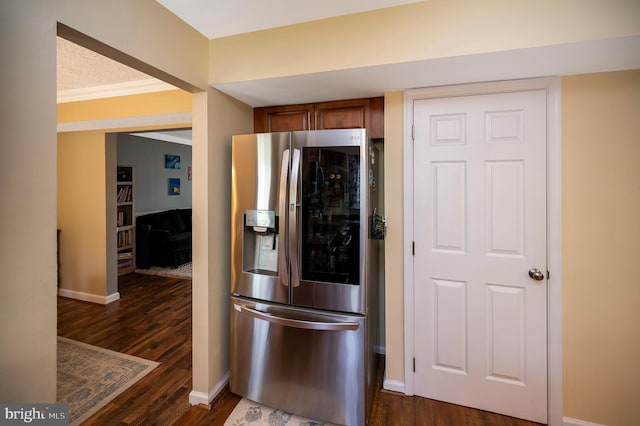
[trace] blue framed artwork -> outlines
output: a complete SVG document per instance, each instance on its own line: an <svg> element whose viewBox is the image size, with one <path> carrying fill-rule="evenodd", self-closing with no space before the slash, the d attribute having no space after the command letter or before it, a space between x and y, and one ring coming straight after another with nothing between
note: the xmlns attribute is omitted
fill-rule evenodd
<svg viewBox="0 0 640 426"><path fill-rule="evenodd" d="M165 168L170 169L179 169L181 168L180 161L180 156L178 155L171 155L167 154L166 156L165 154Z"/></svg>
<svg viewBox="0 0 640 426"><path fill-rule="evenodd" d="M169 178L168 181L168 195L180 195L180 179L178 178Z"/></svg>

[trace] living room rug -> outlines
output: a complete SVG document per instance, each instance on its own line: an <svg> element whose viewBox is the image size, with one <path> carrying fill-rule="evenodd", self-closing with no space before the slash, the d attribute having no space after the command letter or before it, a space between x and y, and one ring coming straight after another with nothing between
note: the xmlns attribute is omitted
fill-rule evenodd
<svg viewBox="0 0 640 426"><path fill-rule="evenodd" d="M245 398L243 398L238 404L225 422L223 426L284 426L288 425L293 426L337 426L330 423L326 423L318 422L291 414L279 409L274 409L254 402Z"/></svg>
<svg viewBox="0 0 640 426"><path fill-rule="evenodd" d="M192 278L192 263L190 262L183 265L179 266L175 268L151 266L149 269L136 269L135 272L142 274L162 276L166 277L181 278Z"/></svg>
<svg viewBox="0 0 640 426"><path fill-rule="evenodd" d="M70 424L77 425L81 423L157 367L160 363L105 349L58 336L57 351L57 402L69 404Z"/></svg>

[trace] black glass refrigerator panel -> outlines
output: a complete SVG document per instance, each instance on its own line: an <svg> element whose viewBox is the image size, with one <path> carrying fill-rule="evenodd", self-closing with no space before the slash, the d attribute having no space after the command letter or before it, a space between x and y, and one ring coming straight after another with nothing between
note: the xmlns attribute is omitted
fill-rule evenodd
<svg viewBox="0 0 640 426"><path fill-rule="evenodd" d="M304 147L302 151L301 242L301 280L308 281L360 285L359 265L360 253L359 237L360 233L360 146L333 147Z"/></svg>

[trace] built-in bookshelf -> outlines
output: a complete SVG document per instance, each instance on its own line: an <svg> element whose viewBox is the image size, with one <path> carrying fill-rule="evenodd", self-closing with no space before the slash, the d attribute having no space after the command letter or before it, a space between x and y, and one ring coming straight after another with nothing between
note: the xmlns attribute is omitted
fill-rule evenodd
<svg viewBox="0 0 640 426"><path fill-rule="evenodd" d="M117 198L117 265L118 275L130 272L135 269L135 223L134 192L134 166L122 165L117 165L117 190L116 194Z"/></svg>

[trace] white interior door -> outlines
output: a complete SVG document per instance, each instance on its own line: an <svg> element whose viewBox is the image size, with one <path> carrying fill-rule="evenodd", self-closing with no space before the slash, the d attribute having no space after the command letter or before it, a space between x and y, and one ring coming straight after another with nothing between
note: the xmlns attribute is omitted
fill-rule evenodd
<svg viewBox="0 0 640 426"><path fill-rule="evenodd" d="M415 382L416 395L545 423L547 419L547 282L546 177L546 91L523 92L436 99L414 100L414 229L415 353L416 357ZM532 268L539 270L541 274L530 276Z"/></svg>

